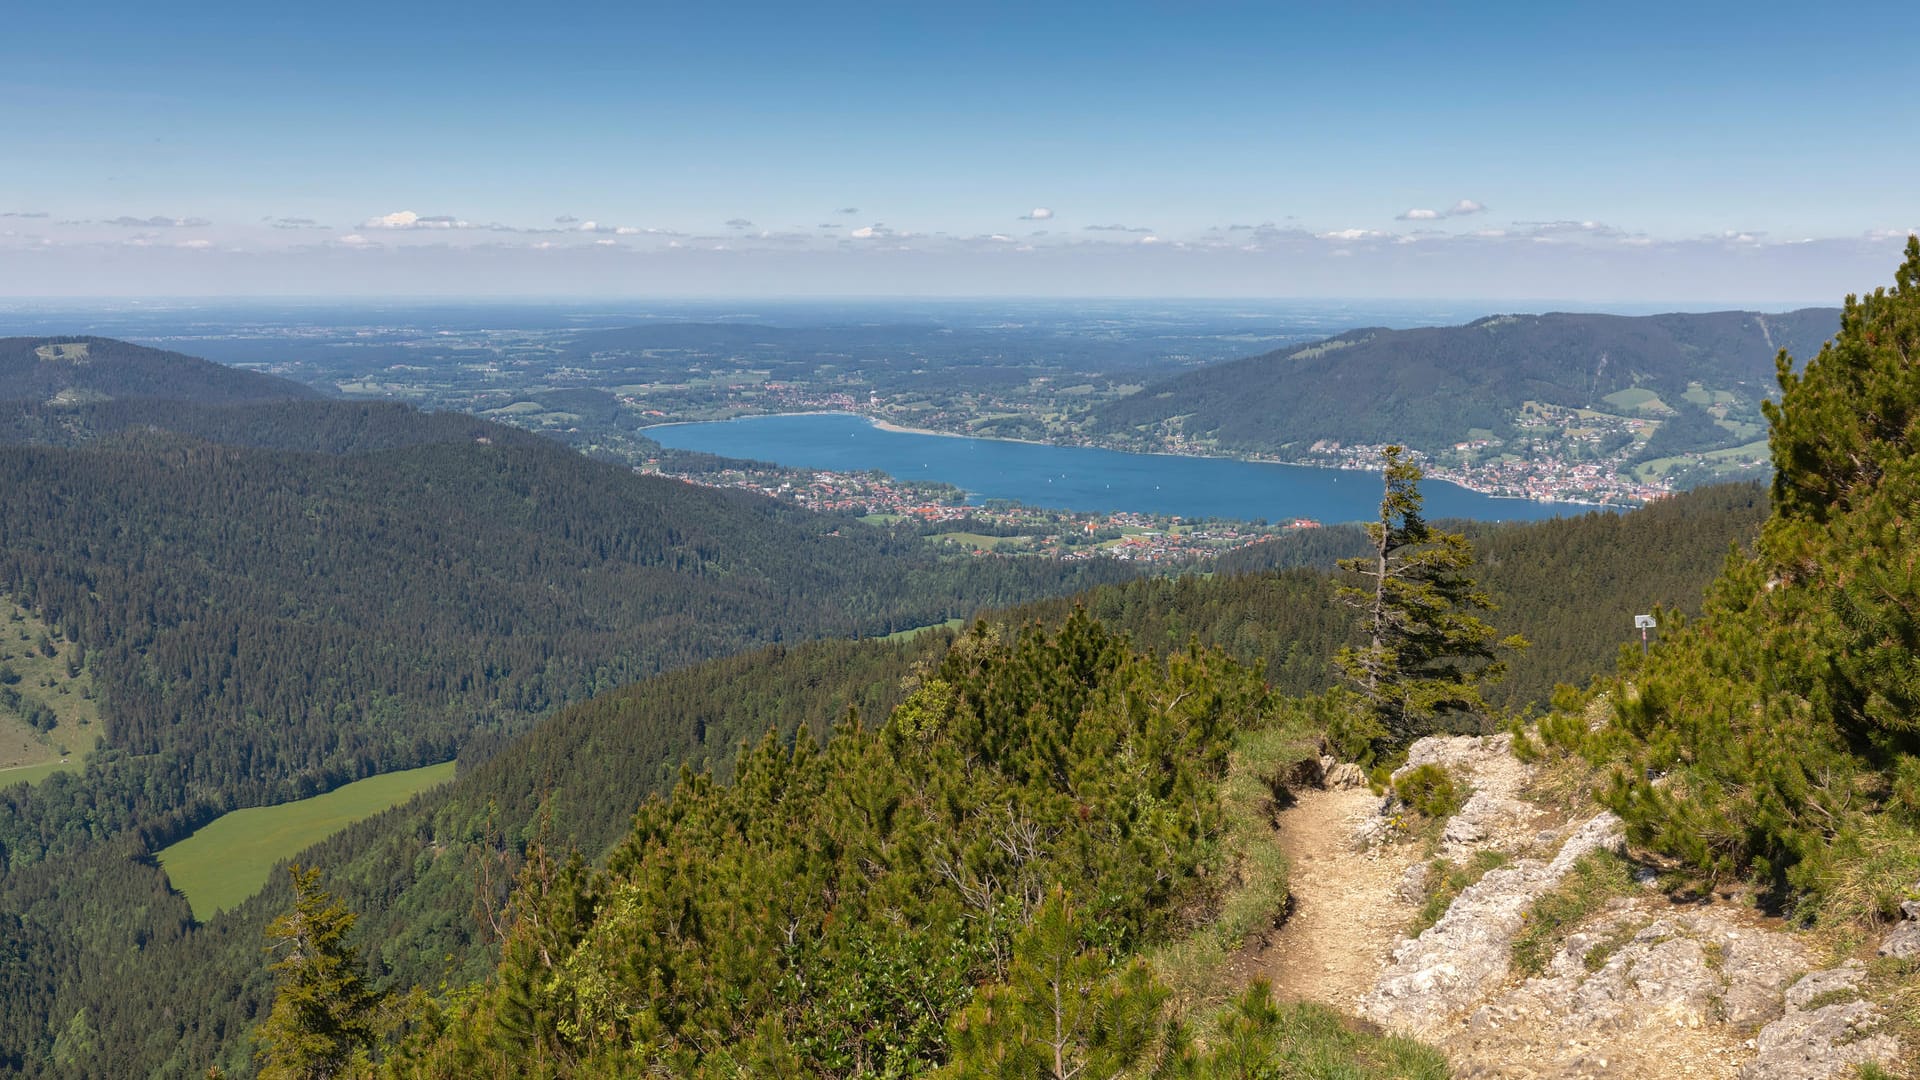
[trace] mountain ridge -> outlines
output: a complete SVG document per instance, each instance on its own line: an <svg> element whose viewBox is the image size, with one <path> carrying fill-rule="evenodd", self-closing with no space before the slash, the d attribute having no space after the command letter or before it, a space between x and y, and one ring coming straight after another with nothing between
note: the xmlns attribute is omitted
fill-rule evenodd
<svg viewBox="0 0 1920 1080"><path fill-rule="evenodd" d="M1691 407L1685 396L1693 384L1735 395L1745 411L1770 392L1778 349L1809 357L1838 327L1837 309L1811 308L1774 315L1746 312L1636 316L1570 313L1489 316L1461 326L1406 329L1360 328L1319 342L1212 365L1163 380L1101 408L1092 421L1096 430L1117 433L1177 423L1186 437L1210 439L1223 449L1297 455L1321 439L1361 444L1395 442L1430 451L1450 448L1475 429L1506 433L1523 403L1533 401L1574 409L1603 407L1606 395L1639 388L1654 392L1674 411Z"/></svg>

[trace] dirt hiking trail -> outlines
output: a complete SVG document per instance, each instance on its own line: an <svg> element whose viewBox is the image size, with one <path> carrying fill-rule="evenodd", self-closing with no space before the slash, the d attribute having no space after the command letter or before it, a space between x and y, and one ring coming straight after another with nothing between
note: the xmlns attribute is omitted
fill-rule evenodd
<svg viewBox="0 0 1920 1080"><path fill-rule="evenodd" d="M1353 850L1354 827L1378 811L1381 799L1364 787L1341 790L1309 790L1301 792L1295 805L1279 814L1277 840L1290 861L1289 883L1293 907L1283 928L1248 958L1248 973L1267 976L1282 999L1322 1002L1352 1013L1361 994L1370 990L1416 909L1399 898L1400 884L1410 862L1398 851L1375 855Z"/></svg>

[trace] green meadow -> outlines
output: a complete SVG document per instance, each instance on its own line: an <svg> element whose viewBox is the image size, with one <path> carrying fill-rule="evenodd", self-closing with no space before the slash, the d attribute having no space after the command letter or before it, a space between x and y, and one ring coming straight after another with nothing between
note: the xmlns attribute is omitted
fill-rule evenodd
<svg viewBox="0 0 1920 1080"><path fill-rule="evenodd" d="M40 780L56 771L80 771L84 755L95 747L102 726L93 678L82 649L10 597L0 595L0 786Z"/></svg>
<svg viewBox="0 0 1920 1080"><path fill-rule="evenodd" d="M956 617L948 619L943 622L905 629L887 635L881 640L894 641L902 641L909 640L926 631L940 628L959 629L965 625L965 619Z"/></svg>
<svg viewBox="0 0 1920 1080"><path fill-rule="evenodd" d="M345 827L405 801L420 792L453 778L454 762L371 777L312 798L274 806L243 809L223 815L186 838L157 853L173 887L188 897L195 919L205 922L222 910L233 908L261 889L275 865Z"/></svg>

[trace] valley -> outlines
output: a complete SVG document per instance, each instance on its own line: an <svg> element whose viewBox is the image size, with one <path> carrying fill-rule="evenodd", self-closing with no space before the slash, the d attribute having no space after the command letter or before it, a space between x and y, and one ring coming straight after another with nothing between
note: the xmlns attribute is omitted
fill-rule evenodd
<svg viewBox="0 0 1920 1080"><path fill-rule="evenodd" d="M1731 5L1004 4L174 5L102 0L8 8L0 168L0 1080L1920 1080L1920 236L1906 98L1920 4L1853 14Z"/></svg>

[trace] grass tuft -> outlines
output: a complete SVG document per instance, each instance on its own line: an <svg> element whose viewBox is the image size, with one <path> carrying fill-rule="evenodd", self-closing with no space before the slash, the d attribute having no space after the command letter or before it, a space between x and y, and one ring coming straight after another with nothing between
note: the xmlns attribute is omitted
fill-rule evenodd
<svg viewBox="0 0 1920 1080"><path fill-rule="evenodd" d="M1636 889L1626 860L1607 852L1592 852L1580 858L1560 884L1540 896L1525 916L1526 924L1511 945L1511 965L1518 974L1527 977L1539 974L1579 923L1600 909L1612 898L1631 894Z"/></svg>
<svg viewBox="0 0 1920 1080"><path fill-rule="evenodd" d="M1487 872L1507 865L1512 860L1506 853L1491 849L1483 849L1476 852L1466 865L1457 865L1446 859L1436 859L1429 865L1426 883L1426 898L1421 909L1408 929L1408 936L1415 937L1438 922L1458 896L1481 879Z"/></svg>

